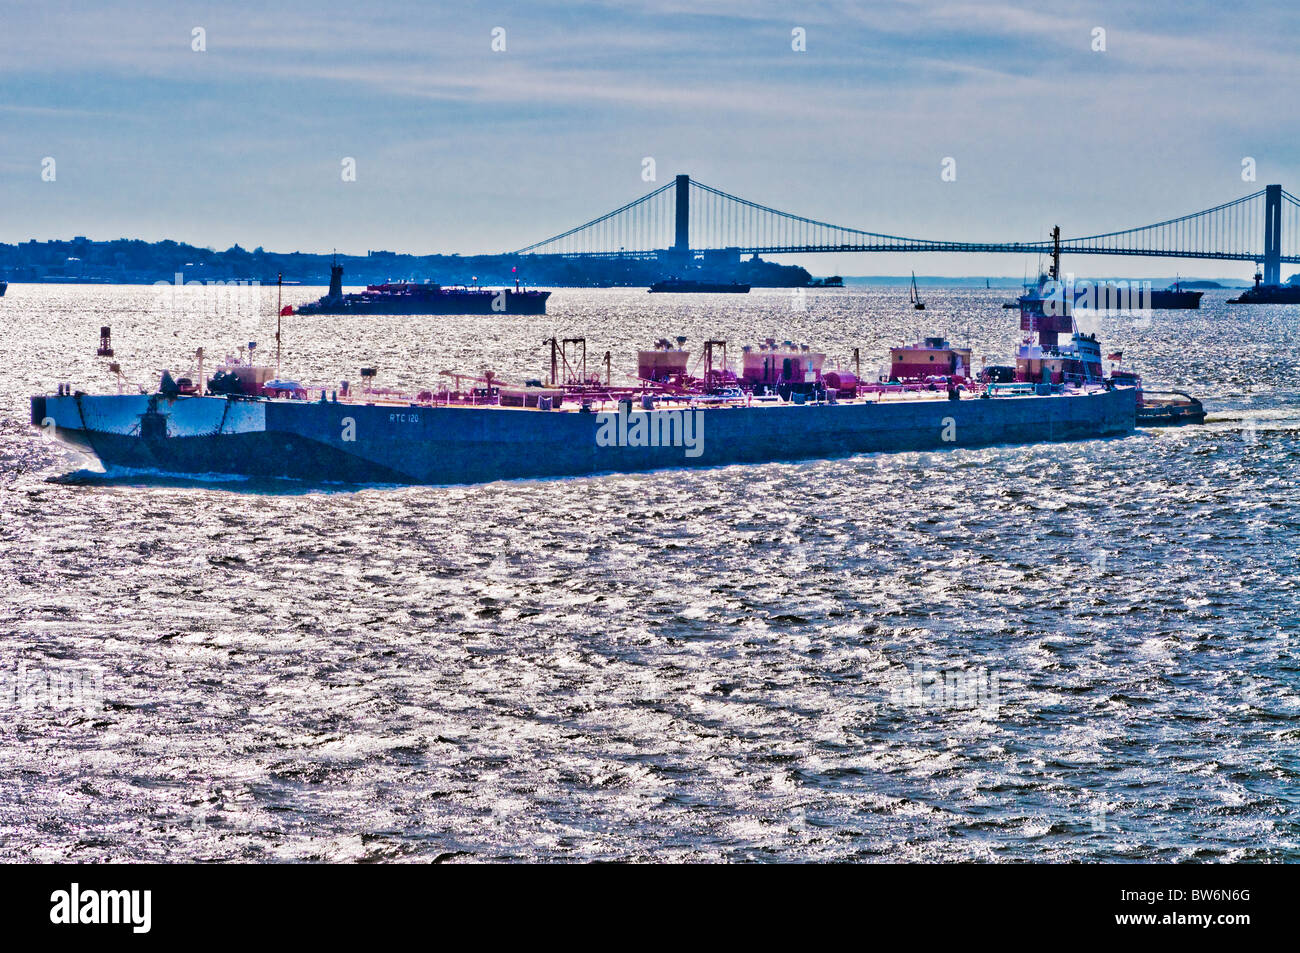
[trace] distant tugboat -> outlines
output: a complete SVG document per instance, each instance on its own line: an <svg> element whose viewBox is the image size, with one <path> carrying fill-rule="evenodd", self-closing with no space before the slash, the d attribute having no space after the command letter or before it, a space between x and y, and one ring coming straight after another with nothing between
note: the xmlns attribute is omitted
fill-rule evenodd
<svg viewBox="0 0 1300 953"><path fill-rule="evenodd" d="M925 302L920 298L914 271L912 273L910 295L909 300L915 310L925 310Z"/></svg>
<svg viewBox="0 0 1300 953"><path fill-rule="evenodd" d="M1229 299L1227 303L1234 304L1289 304L1300 303L1300 285L1266 285L1262 283L1263 274L1257 271L1254 276L1255 286L1243 292L1236 298Z"/></svg>
<svg viewBox="0 0 1300 953"><path fill-rule="evenodd" d="M716 283L685 279L670 278L653 283L647 290L651 293L749 293L750 285L733 282L729 283Z"/></svg>
<svg viewBox="0 0 1300 953"><path fill-rule="evenodd" d="M398 282L367 286L364 292L345 295L342 290L343 266L336 263L332 265L329 293L316 302L300 306L296 312L301 315L412 315L545 314L549 291L519 290L517 280L515 290L440 286L433 283Z"/></svg>

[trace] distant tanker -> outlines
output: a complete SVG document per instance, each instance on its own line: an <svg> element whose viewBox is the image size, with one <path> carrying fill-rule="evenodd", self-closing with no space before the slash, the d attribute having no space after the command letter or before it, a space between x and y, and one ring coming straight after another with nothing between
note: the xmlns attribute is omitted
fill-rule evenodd
<svg viewBox="0 0 1300 953"><path fill-rule="evenodd" d="M468 287L446 287L432 283L398 282L367 286L364 292L344 294L342 290L343 267L337 263L331 266L330 292L316 302L300 306L296 311L299 315L408 315L545 314L549 291Z"/></svg>

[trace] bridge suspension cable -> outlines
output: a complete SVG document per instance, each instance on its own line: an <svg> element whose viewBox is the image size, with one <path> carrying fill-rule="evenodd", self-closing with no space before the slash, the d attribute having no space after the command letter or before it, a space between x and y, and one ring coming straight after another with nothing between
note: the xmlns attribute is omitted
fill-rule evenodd
<svg viewBox="0 0 1300 953"><path fill-rule="evenodd" d="M546 254L573 257L655 258L673 252L680 254L723 252L731 255L824 252L984 252L1039 253L1051 250L1048 240L1012 242L968 242L907 237L829 223L757 203L679 175L673 180L629 203L581 225L520 249L513 254ZM1229 202L1149 225L1061 240L1063 253L1261 261L1272 274L1281 262L1300 262L1300 199L1278 186L1270 186Z"/></svg>
<svg viewBox="0 0 1300 953"><path fill-rule="evenodd" d="M584 238L608 244L611 235L624 235L630 227L631 233L648 241L650 236L661 230L666 216L662 208L656 208L655 199L675 188L676 182L670 182L631 202L593 220L513 252L517 255L535 253L564 254L590 254L580 247ZM638 250L649 251L668 245L664 244ZM619 220L621 216L629 216L630 219Z"/></svg>
<svg viewBox="0 0 1300 953"><path fill-rule="evenodd" d="M1247 196L1204 210L1145 226L1062 240L1062 251L1074 254L1158 255L1165 257L1225 258L1243 260L1257 259L1263 256L1263 201L1267 190L1262 189Z"/></svg>
<svg viewBox="0 0 1300 953"><path fill-rule="evenodd" d="M703 243L692 242L693 247L705 249L737 248L743 253L784 250L792 247L834 250L858 250L870 246L871 250L895 250L892 246L905 246L910 250L919 245L940 247L953 243L910 238L837 225L790 213L744 199L691 179L690 186L707 199L698 223L692 220L692 235L703 234L707 236ZM743 226L739 231L734 226L739 218Z"/></svg>

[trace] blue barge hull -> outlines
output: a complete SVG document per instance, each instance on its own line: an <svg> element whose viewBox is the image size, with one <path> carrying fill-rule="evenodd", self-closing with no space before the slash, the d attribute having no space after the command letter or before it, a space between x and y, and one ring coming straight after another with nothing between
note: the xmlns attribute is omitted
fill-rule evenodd
<svg viewBox="0 0 1300 953"><path fill-rule="evenodd" d="M452 484L826 458L869 452L908 451L1097 438L1131 433L1136 426L1136 392L1129 387L1085 394L949 400L938 399L640 410L616 414L492 407L395 405L209 396L103 395L38 396L31 398L31 423L115 466L188 474L222 474L346 483ZM637 445L647 432L662 435L664 446Z"/></svg>

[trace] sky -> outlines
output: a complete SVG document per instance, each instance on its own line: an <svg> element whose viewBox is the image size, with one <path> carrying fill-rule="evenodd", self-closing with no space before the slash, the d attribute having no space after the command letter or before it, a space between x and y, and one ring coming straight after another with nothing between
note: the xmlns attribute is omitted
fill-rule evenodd
<svg viewBox="0 0 1300 953"><path fill-rule="evenodd" d="M211 247L467 254L513 250L598 216L683 173L721 190L807 217L878 232L944 240L1040 240L1058 222L1067 236L1153 223L1233 199L1274 181L1299 194L1300 6L1288 0L1234 5L1170 0L1017 3L965 0L799 3L788 0L623 2L257 2L2 2L0 27L0 242L69 237L171 239ZM1019 275L1037 265L1014 255L846 254L781 258L822 274ZM1253 264L1098 258L1093 267L1113 276L1188 274L1249 278ZM1255 161L1257 182L1241 180L1246 157ZM642 180L646 157L654 159L657 181ZM344 181L344 159L355 160L355 181ZM803 29L806 50L792 49L794 29ZM955 160L955 179L941 177L945 158ZM496 29L504 30L504 50L492 49Z"/></svg>

